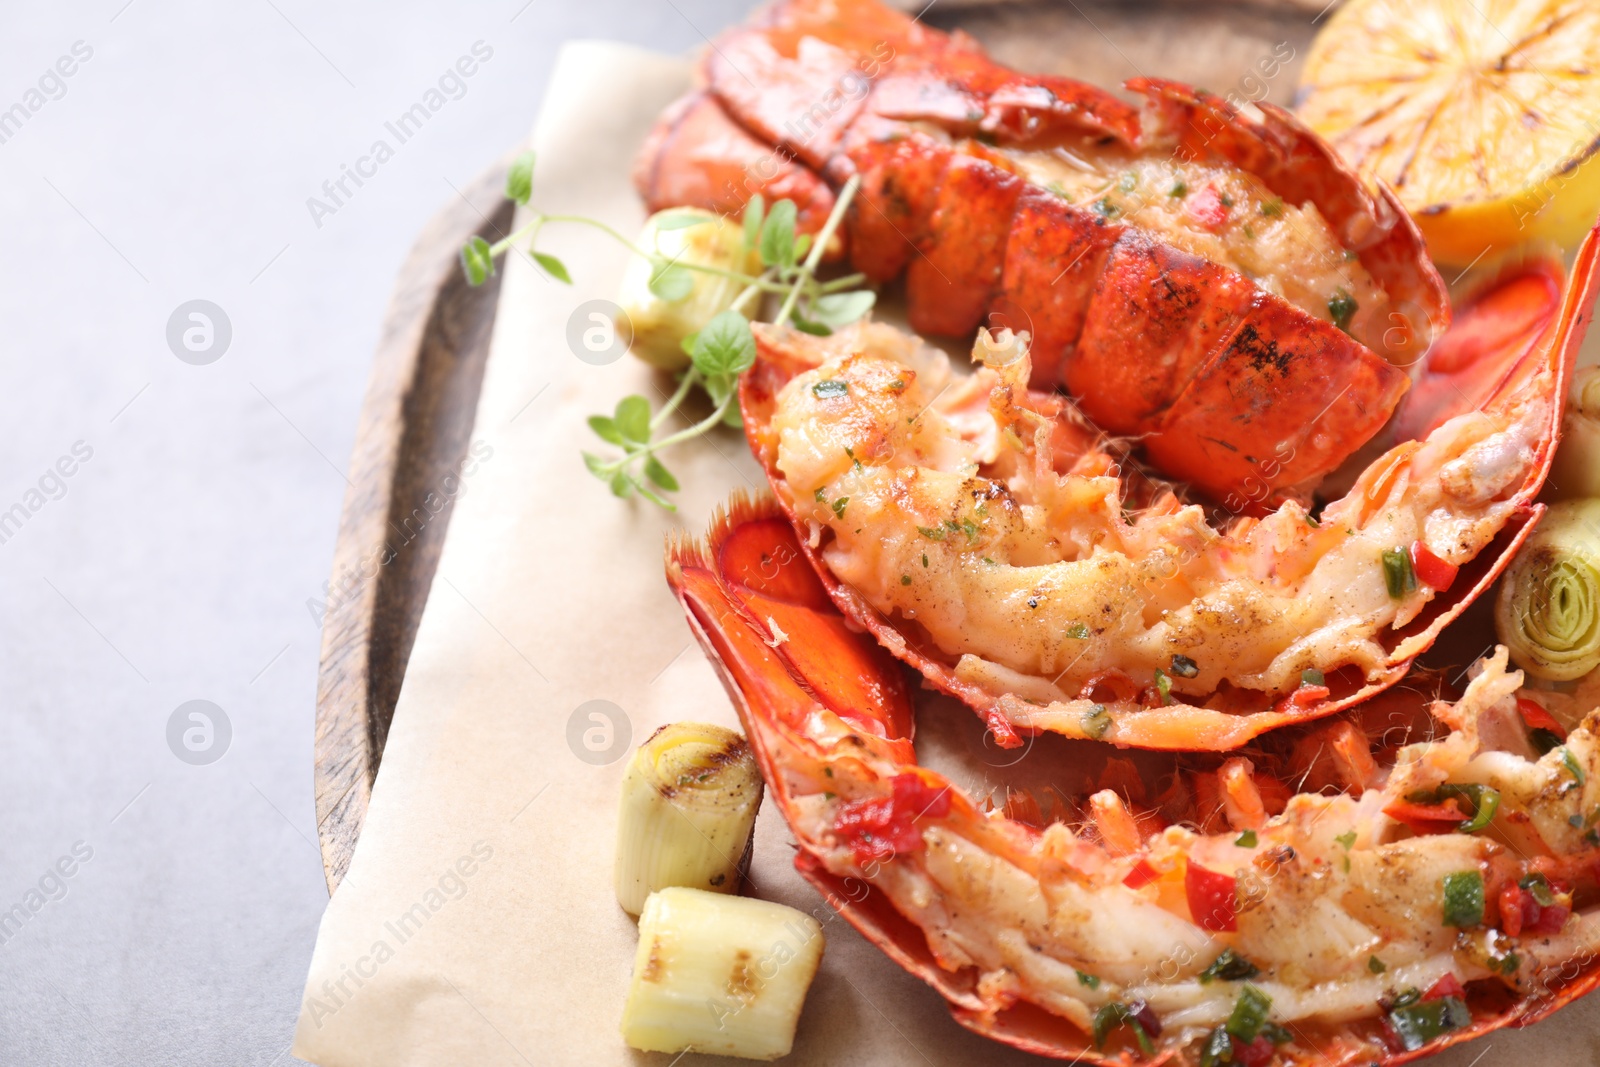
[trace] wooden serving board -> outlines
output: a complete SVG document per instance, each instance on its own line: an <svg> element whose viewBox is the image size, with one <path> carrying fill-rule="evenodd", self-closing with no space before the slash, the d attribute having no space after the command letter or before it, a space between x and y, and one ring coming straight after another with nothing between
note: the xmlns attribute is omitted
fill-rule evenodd
<svg viewBox="0 0 1600 1067"><path fill-rule="evenodd" d="M492 242L508 232L513 206L502 194L510 152L441 210L421 232L395 283L361 412L335 551L320 661L314 758L317 819L326 877L331 894L347 870L365 815L412 645L440 554L452 509L430 514L423 503L466 454L482 381L499 291L498 277L475 289L466 284L458 267L457 250L475 233ZM1288 104L1320 13L1306 0L1261 0L1258 6L1203 0L1176 0L1168 4L1107 0L1061 4L991 0L945 12L933 5L923 20L945 29L960 27L977 37L999 61L1023 70L1059 73L1109 87L1141 74L1183 80L1238 99Z"/></svg>

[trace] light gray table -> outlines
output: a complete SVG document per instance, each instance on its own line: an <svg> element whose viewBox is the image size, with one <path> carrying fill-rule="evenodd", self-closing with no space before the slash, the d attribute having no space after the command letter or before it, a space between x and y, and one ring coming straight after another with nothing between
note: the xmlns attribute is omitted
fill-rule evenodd
<svg viewBox="0 0 1600 1067"><path fill-rule="evenodd" d="M418 228L454 191L528 132L558 43L572 36L614 37L669 51L687 49L737 16L747 0L502 0L470 5L364 2L334 6L298 0L98 0L75 4L7 5L0 43L0 565L0 1062L9 1065L285 1065L302 983L326 895L313 822L311 747L319 625L308 608L326 581L358 406L391 280ZM472 76L444 81L444 102L403 145L386 130L478 45ZM333 199L326 191L382 138L395 153Z"/></svg>

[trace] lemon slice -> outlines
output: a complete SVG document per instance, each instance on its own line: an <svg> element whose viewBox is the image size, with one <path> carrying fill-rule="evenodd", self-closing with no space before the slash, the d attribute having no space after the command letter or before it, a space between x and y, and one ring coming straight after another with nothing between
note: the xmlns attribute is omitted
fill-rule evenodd
<svg viewBox="0 0 1600 1067"><path fill-rule="evenodd" d="M1600 8L1598 0L1352 0L1332 17L1313 44L1303 75L1297 112L1361 173L1390 183L1423 231L1435 260L1465 265L1489 253L1539 241L1575 246L1600 212Z"/></svg>

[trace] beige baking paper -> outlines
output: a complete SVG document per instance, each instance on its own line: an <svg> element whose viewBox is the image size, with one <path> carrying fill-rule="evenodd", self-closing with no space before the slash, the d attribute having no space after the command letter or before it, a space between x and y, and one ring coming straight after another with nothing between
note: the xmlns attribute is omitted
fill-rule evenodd
<svg viewBox="0 0 1600 1067"><path fill-rule="evenodd" d="M737 724L727 698L687 628L661 573L662 538L675 528L698 532L729 491L764 484L741 439L731 430L668 457L684 486L675 518L643 502L619 502L583 469L579 448L598 447L583 421L632 392L660 393L663 383L630 357L596 367L577 358L567 336L595 325L578 310L585 300L613 297L627 253L592 230L550 227L540 244L565 259L576 285L563 287L510 256L474 434L477 463L465 480L415 645L359 847L320 927L293 1052L322 1067L670 1064L675 1057L628 1050L617 1033L636 941L635 923L614 903L610 879L618 786L626 753L658 725L685 718ZM936 994L898 968L835 916L794 871L788 830L769 803L757 827L753 892L810 912L826 924L827 949L787 1064L1014 1064L1034 1059L970 1034L952 1021ZM537 129L536 201L543 210L584 213L634 233L643 218L628 179L629 160L658 110L688 83L686 63L615 45L574 42L561 52ZM964 785L986 792L995 782L1029 779L1033 768L984 745L975 715L946 701L927 700L919 721L918 750ZM1595 1063L1597 1003L1565 1012L1532 1032L1499 1034L1437 1060L1444 1067L1548 1055L1553 1063Z"/></svg>

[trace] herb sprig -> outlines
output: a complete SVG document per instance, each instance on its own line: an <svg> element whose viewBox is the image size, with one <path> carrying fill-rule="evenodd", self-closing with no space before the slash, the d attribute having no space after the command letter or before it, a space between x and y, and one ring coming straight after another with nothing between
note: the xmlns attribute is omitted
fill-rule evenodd
<svg viewBox="0 0 1600 1067"><path fill-rule="evenodd" d="M792 200L779 200L768 209L759 193L750 198L742 216L743 262L754 252L760 258L761 272L752 274L670 256L655 248L642 248L609 225L585 216L534 212L523 227L492 244L474 235L460 251L461 266L470 285L480 285L494 274L496 258L524 241L532 261L554 280L571 285L571 276L561 259L536 247L540 232L550 223L585 225L605 233L650 263L649 292L667 304L686 300L694 290L696 272L736 280L745 286L731 302L682 343L691 361L680 377L675 392L655 411L645 395L624 396L611 414L591 415L587 424L602 441L621 449L622 455L608 458L587 451L581 452L587 469L619 497L640 496L670 511L676 507L660 493L678 491L679 483L657 453L724 425L741 426L737 395L737 377L755 363L756 345L749 323L759 315L764 297L781 302L770 321L823 337L865 316L875 303L875 293L860 288L866 276L855 273L825 282L815 276L825 251L845 215L860 183L853 177L844 185L822 229L816 235L796 233L798 210ZM535 153L527 152L514 162L507 176L506 196L522 206L531 204ZM697 388L709 397L712 413L685 428L659 437L667 421ZM714 222L711 217L686 214L657 219L656 233Z"/></svg>

